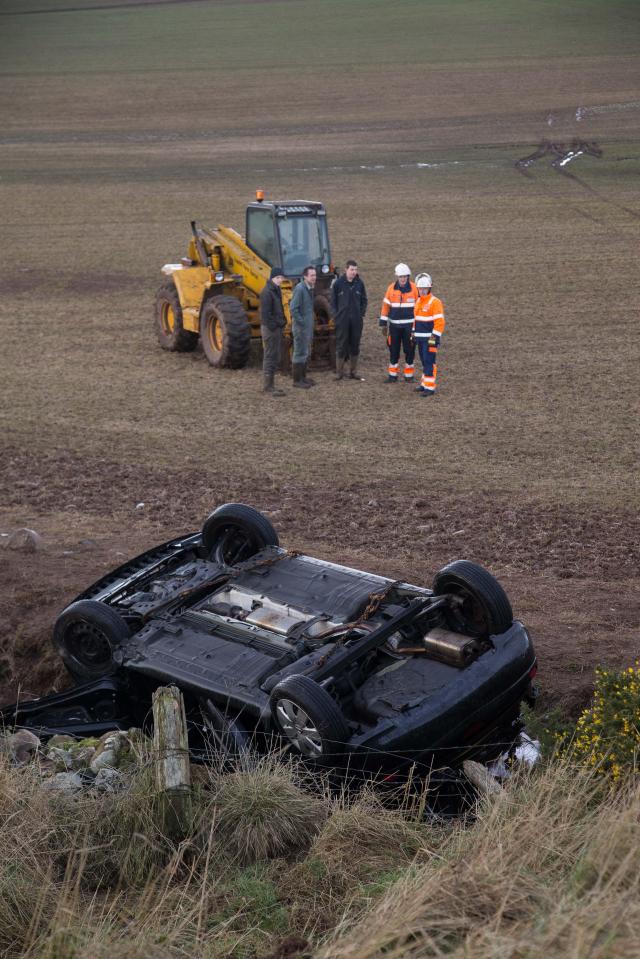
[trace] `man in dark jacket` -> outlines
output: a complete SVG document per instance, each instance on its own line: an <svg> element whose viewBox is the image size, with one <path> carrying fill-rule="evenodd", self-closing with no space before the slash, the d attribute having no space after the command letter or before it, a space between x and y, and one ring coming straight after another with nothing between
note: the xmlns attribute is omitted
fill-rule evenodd
<svg viewBox="0 0 640 959"><path fill-rule="evenodd" d="M365 286L358 274L358 267L355 260L349 259L346 263L345 273L334 282L331 291L331 305L334 316L336 333L336 380L342 380L345 375L344 369L346 361L350 362L349 379L363 381L363 377L358 374L357 369L364 318L368 302Z"/></svg>
<svg viewBox="0 0 640 959"><path fill-rule="evenodd" d="M270 278L260 293L260 308L261 330L263 349L263 365L264 391L274 396L285 396L285 392L274 387L274 379L282 358L283 332L286 322L282 300L282 295L280 287L284 278L281 267L274 267L271 271Z"/></svg>

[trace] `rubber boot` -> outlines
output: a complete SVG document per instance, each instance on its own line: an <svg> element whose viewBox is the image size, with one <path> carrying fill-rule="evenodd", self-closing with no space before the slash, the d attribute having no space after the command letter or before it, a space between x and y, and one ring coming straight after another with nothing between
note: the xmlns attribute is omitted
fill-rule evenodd
<svg viewBox="0 0 640 959"><path fill-rule="evenodd" d="M349 378L360 382L364 381L364 377L360 376L357 371L358 361L358 356L350 358L350 369Z"/></svg>
<svg viewBox="0 0 640 959"><path fill-rule="evenodd" d="M307 376L307 371L308 361L303 364L302 382L309 386L313 386L317 384L312 378Z"/></svg>
<svg viewBox="0 0 640 959"><path fill-rule="evenodd" d="M293 386L297 388L310 389L311 385L303 380L303 376L304 364L298 363L294 363L292 366Z"/></svg>
<svg viewBox="0 0 640 959"><path fill-rule="evenodd" d="M345 360L339 357L336 357L336 374L334 378L336 381L340 381L344 379L344 374Z"/></svg>
<svg viewBox="0 0 640 959"><path fill-rule="evenodd" d="M274 386L275 373L264 373L264 384L263 391L277 397L286 396L285 392Z"/></svg>

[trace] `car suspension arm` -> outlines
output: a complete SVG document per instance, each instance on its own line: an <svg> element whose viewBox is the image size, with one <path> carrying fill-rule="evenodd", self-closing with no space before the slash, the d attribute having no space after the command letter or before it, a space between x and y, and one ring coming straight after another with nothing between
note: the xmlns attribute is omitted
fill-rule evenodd
<svg viewBox="0 0 640 959"><path fill-rule="evenodd" d="M411 600L407 607L392 618L364 637L350 644L345 644L340 647L309 674L316 682L321 683L381 646L396 632L404 626L415 620L427 610L431 613L434 609L446 604L448 598L444 596L436 599L430 598L418 598Z"/></svg>

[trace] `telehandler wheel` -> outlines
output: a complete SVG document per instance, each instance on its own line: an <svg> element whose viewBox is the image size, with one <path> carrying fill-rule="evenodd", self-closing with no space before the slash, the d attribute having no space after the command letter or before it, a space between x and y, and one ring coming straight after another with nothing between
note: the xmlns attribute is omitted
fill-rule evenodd
<svg viewBox="0 0 640 959"><path fill-rule="evenodd" d="M251 338L251 328L245 311L239 300L234 297L226 295L217 295L206 301L202 309L200 329L203 350L208 361L214 367L240 368L245 366L249 358Z"/></svg>
<svg viewBox="0 0 640 959"><path fill-rule="evenodd" d="M183 315L177 290L173 281L169 280L160 287L156 295L154 310L154 324L159 342L162 348L171 351L192 351L197 346L198 334L183 329Z"/></svg>
<svg viewBox="0 0 640 959"><path fill-rule="evenodd" d="M320 294L314 297L314 316L316 324L322 326L328 325L332 315L331 309L328 297L323 294Z"/></svg>

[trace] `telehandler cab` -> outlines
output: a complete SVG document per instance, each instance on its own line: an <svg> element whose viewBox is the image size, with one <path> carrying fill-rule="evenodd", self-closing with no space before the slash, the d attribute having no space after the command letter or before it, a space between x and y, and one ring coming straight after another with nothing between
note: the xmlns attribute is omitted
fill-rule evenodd
<svg viewBox="0 0 640 959"><path fill-rule="evenodd" d="M316 365L333 365L335 354L335 333L327 294L336 275L331 259L326 212L322 203L308 201L265 201L263 191L257 190L255 200L247 205L245 240L233 229L221 225L212 230L192 220L192 235L186 256L178 263L167 264L161 269L167 278L156 294L154 321L160 345L170 351L189 351L195 348L200 338L206 358L213 367L242 368L248 363L254 345L257 356L261 351L259 294L267 281L272 267L281 267L285 278L281 287L286 319L285 343L291 345L291 319L289 306L293 290L307 264L316 267L314 348L312 358Z"/></svg>

